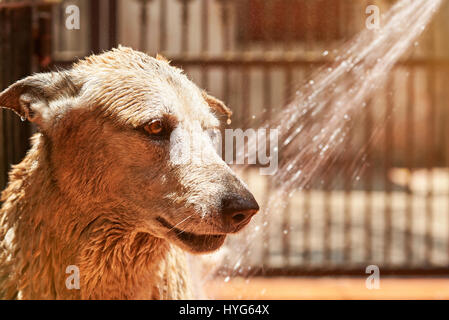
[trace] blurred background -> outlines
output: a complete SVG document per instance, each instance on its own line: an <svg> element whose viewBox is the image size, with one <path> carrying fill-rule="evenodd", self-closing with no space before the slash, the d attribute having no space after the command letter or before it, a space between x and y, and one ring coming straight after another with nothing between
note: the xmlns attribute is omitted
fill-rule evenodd
<svg viewBox="0 0 449 320"><path fill-rule="evenodd" d="M445 1L430 26L395 67L383 89L376 92L357 117L344 145L345 154L332 164L325 178L313 180L305 190L295 195L282 213L271 218L258 248L246 256L244 266L251 266L251 285L238 277L248 270L233 270L231 280L214 295L226 298L353 298L376 297L449 298L449 202L449 124L449 90L445 87L449 81L449 5ZM376 4L383 13L396 1L386 0L132 0L0 1L0 90L30 73L68 67L74 60L123 44L153 55L160 53L182 68L193 81L227 103L234 111L232 126L238 128L252 127L278 113L317 69L332 63L338 49L365 27L367 5ZM20 162L29 146L28 138L35 129L7 109L0 112L0 186L7 184L7 173L11 165ZM365 286L367 265L378 265L382 276L390 276L380 290L368 290ZM262 206L268 190L268 184L259 176L249 172L244 175ZM68 29L66 7L76 5L80 10L80 29ZM360 168L350 167L361 149L365 150ZM373 139L372 131L383 125Z"/></svg>

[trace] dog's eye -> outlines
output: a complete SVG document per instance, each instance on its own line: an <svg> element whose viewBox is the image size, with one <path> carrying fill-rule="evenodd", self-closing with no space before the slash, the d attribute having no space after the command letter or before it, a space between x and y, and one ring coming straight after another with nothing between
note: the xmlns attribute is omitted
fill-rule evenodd
<svg viewBox="0 0 449 320"><path fill-rule="evenodd" d="M155 120L149 123L144 126L144 129L148 134L156 136L160 136L164 134L165 132L164 126L161 120Z"/></svg>

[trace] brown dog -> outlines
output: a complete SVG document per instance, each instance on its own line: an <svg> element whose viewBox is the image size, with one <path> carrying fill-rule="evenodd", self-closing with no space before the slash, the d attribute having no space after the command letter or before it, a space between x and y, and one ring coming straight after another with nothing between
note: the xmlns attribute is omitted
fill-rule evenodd
<svg viewBox="0 0 449 320"><path fill-rule="evenodd" d="M9 185L2 194L3 204L0 217L0 297L6 299L20 298L27 299L169 299L192 298L183 250L195 253L210 252L220 247L228 234L239 231L259 209L252 195L211 147L206 144L207 161L173 161L171 154L186 141L193 141L192 149L198 141L207 140L206 133L220 125L212 111L230 112L221 102L200 90L179 70L162 59L156 59L128 48L121 47L103 54L89 57L65 71L33 75L14 84L0 94L0 106L14 110L22 117L37 124L40 132L33 136L31 149L21 163L12 168ZM79 269L79 289L66 286L68 266Z"/></svg>

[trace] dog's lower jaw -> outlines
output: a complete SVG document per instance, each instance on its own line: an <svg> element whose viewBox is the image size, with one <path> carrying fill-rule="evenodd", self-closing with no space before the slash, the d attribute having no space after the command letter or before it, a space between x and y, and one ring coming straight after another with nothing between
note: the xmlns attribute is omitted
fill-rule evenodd
<svg viewBox="0 0 449 320"><path fill-rule="evenodd" d="M184 250L189 252L193 254L202 254L209 253L213 252L217 250L223 245L227 235L196 235L188 234L184 233L173 235L174 242L178 246Z"/></svg>
<svg viewBox="0 0 449 320"><path fill-rule="evenodd" d="M179 229L174 226L162 217L158 217L156 220L165 228L167 229L166 236L167 239L184 250L194 254L210 253L219 249L223 245L227 235L225 234L204 234L194 233Z"/></svg>

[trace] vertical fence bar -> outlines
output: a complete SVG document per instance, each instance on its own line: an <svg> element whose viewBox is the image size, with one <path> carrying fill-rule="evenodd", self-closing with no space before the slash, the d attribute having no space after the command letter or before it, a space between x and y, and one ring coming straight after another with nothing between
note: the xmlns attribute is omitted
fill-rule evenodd
<svg viewBox="0 0 449 320"><path fill-rule="evenodd" d="M305 6L306 16L305 39L305 50L307 54L310 54L314 46L313 45L313 37L312 30L311 26L313 25L312 21L314 12L313 7L314 9L314 1L306 1Z"/></svg>
<svg viewBox="0 0 449 320"><path fill-rule="evenodd" d="M181 10L181 26L182 30L181 31L181 52L184 56L188 53L189 49L189 8L190 0L180 0L182 5Z"/></svg>
<svg viewBox="0 0 449 320"><path fill-rule="evenodd" d="M331 188L333 181L333 175L330 168L325 171L323 178L323 184L322 189L324 196L324 219L325 223L324 228L324 261L330 263L332 259L331 258L331 250L332 220L331 213L332 215L331 201L332 193ZM322 13L325 18L322 23L327 25L326 31L322 42L329 45L331 37L330 33L332 29L329 22L331 14L330 16L329 10L327 10ZM320 0L316 2L318 7L329 9L326 5L327 0Z"/></svg>
<svg viewBox="0 0 449 320"><path fill-rule="evenodd" d="M427 137L426 142L428 147L426 163L427 175L427 188L425 204L426 219L425 240L425 254L426 264L432 264L433 242L433 226L434 216L433 197L434 193L433 186L433 167L435 163L435 130L434 130L436 121L435 90L435 83L436 71L433 63L431 63L427 71L427 84L429 103L427 113ZM430 53L429 53L431 61L434 60L435 45L433 29L432 26L429 30L429 45Z"/></svg>
<svg viewBox="0 0 449 320"><path fill-rule="evenodd" d="M350 196L351 192L351 181L350 179L351 175L348 171L348 167L346 164L348 160L347 154L349 154L349 149L351 146L351 134L348 130L343 146L345 150L342 160L343 159L341 174L343 191L343 262L348 263L350 259L351 247L351 236L350 232L351 222L351 211L350 204L351 198ZM346 35L349 22L347 14L349 9L346 1L337 1L337 8L339 22L338 25L338 33L342 38Z"/></svg>
<svg viewBox="0 0 449 320"><path fill-rule="evenodd" d="M27 49L23 41L23 33L22 28L25 28L25 23L21 23L23 18L26 22L26 17L24 15L24 7L15 9L12 24L13 22L13 34L15 35L13 38L13 60L11 76L12 76L11 83L21 78L22 73L22 68L24 68L23 61L23 54L21 54L22 50ZM12 122L13 154L13 164L17 164L21 159L21 153L20 155L21 147L21 123L20 119L16 114L12 114Z"/></svg>
<svg viewBox="0 0 449 320"><path fill-rule="evenodd" d="M5 53L6 33L5 35L6 24L5 9L0 8L0 61L2 61L0 65L0 91L6 88L6 83L4 82L5 68L3 62L5 59ZM5 151L3 147L5 144L3 126L4 128L4 110L0 110L0 186L2 189L5 187L7 179L6 174L7 169L6 168L6 164L4 160L5 158Z"/></svg>
<svg viewBox="0 0 449 320"><path fill-rule="evenodd" d="M372 215L373 211L372 209L373 201L372 197L373 179L373 174L374 172L372 152L371 137L373 124L372 113L373 104L372 99L369 99L367 103L365 108L364 135L364 141L366 148L366 156L367 168L365 176L365 182L364 186L365 192L365 217L364 221L365 239L365 261L368 263L372 261L373 254L372 245Z"/></svg>
<svg viewBox="0 0 449 320"><path fill-rule="evenodd" d="M229 8L229 4L230 0L220 0L221 12L221 21L223 44L223 50L225 55L229 53L230 47L230 32L229 34L230 29ZM223 75L222 82L223 98L226 104L229 102L230 89L229 68L227 64L225 64L222 69L223 69ZM244 120L247 120L249 118L243 117Z"/></svg>
<svg viewBox="0 0 449 320"><path fill-rule="evenodd" d="M303 208L303 246L303 260L305 265L309 265L312 263L311 232L310 233L311 225L311 203L310 199L311 195L310 189L311 187L311 183L304 185L303 194L304 199ZM304 2L304 9L306 13L305 30L305 53L309 54L312 46L311 44L312 40L311 35L309 28L311 24L311 16L310 14L312 5L310 1ZM308 79L311 74L311 66L308 66L305 70L305 78Z"/></svg>
<svg viewBox="0 0 449 320"><path fill-rule="evenodd" d="M283 237L283 257L285 265L289 267L291 260L291 243L292 239L291 232L292 228L291 223L291 199L287 194L285 198L286 206L283 212L283 219L282 223ZM286 5L279 10L284 14L283 29L283 35L282 39L283 43L284 53L291 50L292 38L292 18L295 10L293 1L287 0L284 5ZM289 103L292 97L293 75L293 71L291 66L287 65L284 68L285 85L284 96L284 103ZM270 14L266 12L265 16L273 17ZM270 24L273 24L272 20Z"/></svg>
<svg viewBox="0 0 449 320"><path fill-rule="evenodd" d="M269 65L265 65L263 69L263 82L264 108L265 110L264 117L267 122L271 119L272 115L272 107L271 103L272 97L271 74L271 69ZM263 246L262 257L263 265L267 265L269 261L270 251L270 244L269 221L267 215L268 214L264 214L263 231ZM271 183L267 183L265 189L266 194L271 195L273 190L272 191ZM265 37L269 37L266 34Z"/></svg>
<svg viewBox="0 0 449 320"><path fill-rule="evenodd" d="M243 120L243 129L247 129L249 125L250 113L250 99L251 95L250 88L251 90L250 79L251 81L250 72L250 68L247 64L242 67L241 73L242 77L242 111L241 115Z"/></svg>
<svg viewBox="0 0 449 320"><path fill-rule="evenodd" d="M11 45L9 39L11 34L10 25L10 9L6 8L1 10L2 12L2 27L0 30L1 37L2 55L2 71L1 75L2 89L6 88L9 84L9 79L8 75L9 71L8 66L12 65L10 59ZM9 144L7 127L9 118L9 111L1 108L0 112L2 113L2 132L1 132L3 140L2 149L3 149L2 166L4 169L2 173L3 182L2 187L6 186L8 179L7 173L9 169L8 148Z"/></svg>
<svg viewBox="0 0 449 320"><path fill-rule="evenodd" d="M230 48L230 16L230 5L232 4L232 0L219 0L221 5L222 15L221 14L222 24L223 50L225 54L229 52Z"/></svg>
<svg viewBox="0 0 449 320"><path fill-rule="evenodd" d="M90 33L90 45L92 53L99 53L100 49L100 26L99 22L100 18L100 0L91 0L90 2L89 0L90 10L90 18L91 22Z"/></svg>
<svg viewBox="0 0 449 320"><path fill-rule="evenodd" d="M414 122L415 114L414 110L415 96L415 75L414 68L410 66L407 84L407 101L406 118L405 135L407 139L406 149L407 165L410 176L412 176L415 164L414 157L415 154L414 149L415 129ZM410 179L407 188L406 206L405 213L405 224L404 247L405 254L407 263L411 264L413 260L413 245L412 241L413 229L413 212L414 194L410 187Z"/></svg>
<svg viewBox="0 0 449 320"><path fill-rule="evenodd" d="M167 51L167 1L165 0L159 0L159 52L163 52Z"/></svg>
<svg viewBox="0 0 449 320"><path fill-rule="evenodd" d="M14 30L12 25L13 23L13 9L6 9L6 44L6 60L4 63L7 67L5 74L4 83L8 84L8 85L12 83L11 65L13 65L13 56L14 44L12 35ZM4 134L6 145L5 143L6 158L5 156L7 172L9 169L11 163L14 163L13 155L14 151L13 147L12 130L13 130L11 125L12 121L12 116L11 112L7 110L3 110L5 122L4 123Z"/></svg>
<svg viewBox="0 0 449 320"><path fill-rule="evenodd" d="M117 12L118 8L117 4L117 0L109 0L108 13L108 17L109 25L108 23L109 31L108 29L109 41L109 48L112 48L117 46L117 16L118 16Z"/></svg>
<svg viewBox="0 0 449 320"><path fill-rule="evenodd" d="M32 70L33 41L32 16L32 9L31 4L20 9L19 13L19 17L16 21L20 36L18 38L18 47L16 53L16 59L17 68L14 81L21 79L30 74ZM30 135L30 126L29 122L24 122L20 120L20 118L14 115L15 126L17 130L16 132L18 137L17 142L16 163L20 162L26 153L29 147L28 139ZM23 54L24 51L28 54Z"/></svg>
<svg viewBox="0 0 449 320"><path fill-rule="evenodd" d="M285 13L284 29L283 30L284 34L283 41L284 52L288 52L292 50L293 38L294 18L294 14L296 10L295 7L295 1L289 0L285 0L286 5L283 9Z"/></svg>
<svg viewBox="0 0 449 320"><path fill-rule="evenodd" d="M323 178L323 184L322 189L324 198L323 202L324 212L323 211L324 217L324 232L323 230L324 238L324 244L323 242L324 249L323 258L328 264L331 260L331 234L332 230L331 223L332 222L331 217L331 209L330 196L331 190L330 186L331 182L330 175L331 177L331 172L327 170L327 174Z"/></svg>
<svg viewBox="0 0 449 320"><path fill-rule="evenodd" d="M351 259L351 252L352 248L351 243L351 231L352 219L351 215L352 211L351 205L352 199L351 186L352 188L351 173L346 170L343 170L344 188L344 221L343 226L344 248L343 255L345 263L349 263ZM344 148L346 154L351 154L352 150L352 136L353 132L350 126L347 132ZM348 161L348 157L344 156L345 162Z"/></svg>
<svg viewBox="0 0 449 320"><path fill-rule="evenodd" d="M272 107L271 103L272 97L271 76L269 67L265 65L264 72L264 80L263 84L264 92L263 91L264 97L264 104L265 114L264 112L265 121L270 121L272 114ZM270 241L269 228L269 221L266 213L264 213L263 219L263 240L262 261L263 265L267 265L269 261L269 245ZM267 183L265 189L266 195L271 195L272 193L271 183Z"/></svg>
<svg viewBox="0 0 449 320"><path fill-rule="evenodd" d="M201 8L201 54L208 55L209 47L209 0L201 0L202 7ZM203 88L207 88L209 84L208 75L209 68L202 66L201 71L201 83ZM225 101L228 103L230 101Z"/></svg>
<svg viewBox="0 0 449 320"><path fill-rule="evenodd" d="M247 129L249 125L248 119L249 119L250 108L251 98L251 83L250 70L249 66L244 65L242 68L242 107L242 111L241 116L243 120L243 130ZM246 170L243 174L243 179L248 182L248 173ZM245 155L248 149L249 151L249 146L244 146L245 150ZM250 231L247 228L244 232L245 232L247 236ZM249 257L245 257L246 260L249 260ZM229 77L225 78L229 81Z"/></svg>
<svg viewBox="0 0 449 320"><path fill-rule="evenodd" d="M139 44L139 48L140 50L145 52L147 49L147 36L149 21L148 8L148 4L150 0L140 0L140 17Z"/></svg>
<svg viewBox="0 0 449 320"><path fill-rule="evenodd" d="M263 68L263 82L264 108L265 110L264 117L267 122L271 119L272 115L272 104L271 106L272 94L271 69L267 63ZM269 263L270 247L270 236L269 221L266 212L264 215L263 242L264 240L262 255L263 265L267 265ZM271 37L269 32L269 28L264 28L264 44L266 51L271 45ZM270 19L271 15L268 7L269 3L267 2L264 6L263 19ZM266 184L265 191L267 195L271 195L273 191L272 187L270 182Z"/></svg>
<svg viewBox="0 0 449 320"><path fill-rule="evenodd" d="M346 21L345 16L345 10L346 8L345 3L347 2L339 0L337 1L336 10L337 10L336 17L337 15L339 22L338 20L337 38L339 39L343 39L344 37L345 31L344 22Z"/></svg>
<svg viewBox="0 0 449 320"><path fill-rule="evenodd" d="M2 74L2 84L5 89L10 82L8 65L9 67L11 64L10 58L11 48L11 44L9 40L11 34L10 25L10 15L11 9L5 8L7 9L3 9L3 18L4 23L2 28L0 32L2 32L3 54L2 61L4 68ZM3 165L5 169L3 173L5 186L8 179L7 173L9 169L9 148L10 142L8 139L8 132L9 114L8 110L3 109L1 110L3 123L2 124L2 135L4 140L3 151L4 149Z"/></svg>
<svg viewBox="0 0 449 320"><path fill-rule="evenodd" d="M286 207L283 211L283 219L282 223L283 237L283 252L284 260L287 267L290 263L291 247L290 241L291 237L290 232L291 221L290 212L291 207L290 204L290 199L287 194L285 197ZM285 78L285 84L286 86L284 96L284 101L288 103L291 98L292 92L292 68L287 65L284 70Z"/></svg>
<svg viewBox="0 0 449 320"><path fill-rule="evenodd" d="M166 42L167 36L167 5L166 7L167 1L165 0L159 0L159 51L164 53L167 49L167 40Z"/></svg>
<svg viewBox="0 0 449 320"><path fill-rule="evenodd" d="M386 90L386 103L385 118L384 120L386 125L384 147L385 145L384 164L384 182L385 188L384 205L385 203L384 212L384 232L383 255L383 260L386 265L390 263L391 253L392 227L391 206L392 197L391 193L392 185L388 175L392 166L393 140L393 134L392 130L394 123L393 111L394 105L393 97L394 87L394 69L388 79Z"/></svg>
<svg viewBox="0 0 449 320"><path fill-rule="evenodd" d="M15 35L10 38L12 44L10 73L10 83L13 83L17 79L18 75L18 57L20 54L20 26L18 22L20 15L20 9L13 9L11 17L11 34ZM11 160L10 164L16 164L18 156L17 155L18 147L20 143L18 134L17 130L16 115L10 112L10 124L9 122L10 130L10 138L9 138L11 149Z"/></svg>
<svg viewBox="0 0 449 320"><path fill-rule="evenodd" d="M307 184L303 190L303 219L302 223L303 227L303 263L306 267L311 264L311 235L310 231L311 225L311 216L310 212L311 208L310 199L310 192L308 189Z"/></svg>
<svg viewBox="0 0 449 320"><path fill-rule="evenodd" d="M446 155L446 170L449 175L449 148L448 144L449 138L449 126L446 126L446 139L445 143ZM449 83L449 67L445 65L445 71L443 77L443 78L445 82L443 83ZM447 257L449 262L449 222L448 224L448 228L446 228L446 232L448 236L446 244L447 246ZM446 215L449 221L449 178L448 180L448 185L447 183L448 192L446 198L447 196L447 211ZM446 123L449 123L449 106L446 102ZM446 90L444 96L445 100L443 101L448 101L449 99L449 95ZM444 132L443 135L444 137Z"/></svg>

